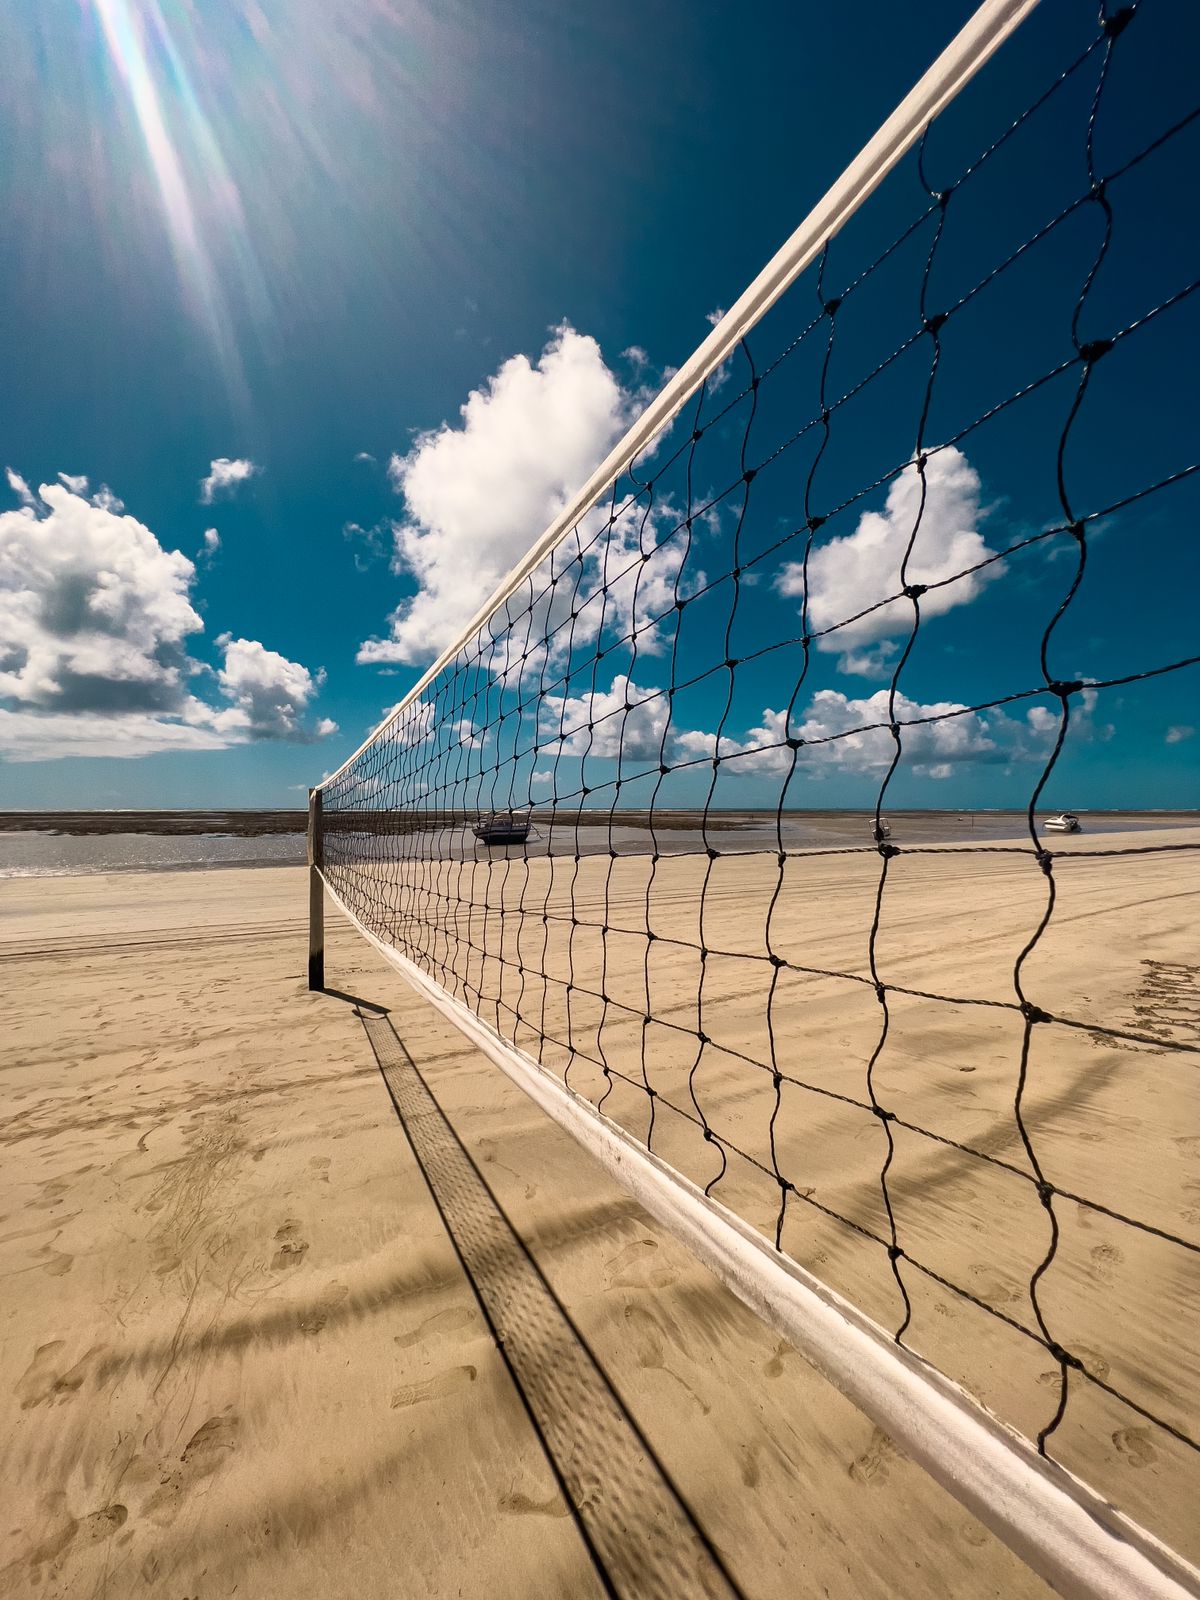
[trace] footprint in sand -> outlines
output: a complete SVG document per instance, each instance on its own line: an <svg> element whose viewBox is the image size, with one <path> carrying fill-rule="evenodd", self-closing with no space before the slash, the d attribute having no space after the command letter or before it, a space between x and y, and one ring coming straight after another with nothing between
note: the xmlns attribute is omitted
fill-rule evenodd
<svg viewBox="0 0 1200 1600"><path fill-rule="evenodd" d="M1185 1154L1193 1156L1200 1156L1200 1136L1177 1136L1173 1141Z"/></svg>
<svg viewBox="0 0 1200 1600"><path fill-rule="evenodd" d="M88 1515L81 1521L80 1530L83 1536L93 1543L101 1542L109 1538L123 1526L128 1518L128 1509L121 1503L111 1503Z"/></svg>
<svg viewBox="0 0 1200 1600"><path fill-rule="evenodd" d="M1112 1435L1112 1441L1118 1452L1129 1465L1139 1469L1154 1463L1157 1458L1148 1430L1138 1427L1131 1427L1115 1431Z"/></svg>
<svg viewBox="0 0 1200 1600"><path fill-rule="evenodd" d="M79 1522L67 1511L65 1495L60 1491L43 1497L42 1511L46 1519L41 1531L23 1554L0 1569L0 1592L32 1592L32 1587L40 1586L44 1579L55 1575L59 1559L73 1542L79 1530ZM28 1577L30 1583L24 1590L20 1588L22 1577Z"/></svg>
<svg viewBox="0 0 1200 1600"><path fill-rule="evenodd" d="M475 1381L477 1376L477 1368L473 1365L466 1364L451 1369L447 1372L419 1383L402 1387L393 1394L390 1404L392 1409L408 1408L439 1398Z"/></svg>
<svg viewBox="0 0 1200 1600"><path fill-rule="evenodd" d="M1022 1300L1027 1290L1005 1281L1001 1275L988 1266L976 1264L969 1269L971 1276L976 1280L972 1287L974 1293L983 1301L993 1306L1015 1303Z"/></svg>
<svg viewBox="0 0 1200 1600"><path fill-rule="evenodd" d="M778 1342L775 1347L775 1353L764 1365L763 1370L764 1376L771 1379L779 1377L783 1371L783 1362L786 1357L796 1354L793 1348L785 1342Z"/></svg>
<svg viewBox="0 0 1200 1600"><path fill-rule="evenodd" d="M545 1502L538 1502L514 1489L502 1495L498 1502L498 1508L502 1511L517 1515L530 1515L545 1516L557 1518L569 1515L569 1508L561 1496L553 1493Z"/></svg>
<svg viewBox="0 0 1200 1600"><path fill-rule="evenodd" d="M419 1343L433 1331L441 1337L460 1328L475 1324L478 1320L478 1315L474 1307L453 1307L434 1314L420 1323L415 1329L406 1334L393 1336L395 1345L402 1350Z"/></svg>
<svg viewBox="0 0 1200 1600"><path fill-rule="evenodd" d="M309 1244L300 1237L300 1223L295 1219L287 1219L274 1235L275 1240L279 1247L272 1261L272 1270L279 1271L298 1266L309 1248Z"/></svg>
<svg viewBox="0 0 1200 1600"><path fill-rule="evenodd" d="M1086 1372L1097 1379L1104 1380L1109 1376L1110 1366L1107 1360L1095 1350L1084 1345L1073 1346L1072 1352L1082 1364ZM1056 1367L1038 1374L1038 1383L1047 1387L1058 1385L1061 1381L1061 1370Z"/></svg>
<svg viewBox="0 0 1200 1600"><path fill-rule="evenodd" d="M41 1264L43 1269L48 1275L57 1277L65 1275L71 1270L74 1258L71 1254L54 1250L50 1245L41 1246L36 1253L44 1258Z"/></svg>
<svg viewBox="0 0 1200 1600"><path fill-rule="evenodd" d="M37 1348L32 1361L15 1386L15 1392L22 1410L27 1410L43 1404L56 1404L73 1396L82 1387L92 1363L103 1351L103 1346L94 1346L72 1365L67 1365L60 1354L67 1348L64 1340L54 1340Z"/></svg>
<svg viewBox="0 0 1200 1600"><path fill-rule="evenodd" d="M1109 1283L1113 1281L1116 1268L1124 1263L1124 1255L1116 1246L1109 1244L1101 1244L1092 1248L1090 1255L1092 1263L1092 1275L1102 1282Z"/></svg>
<svg viewBox="0 0 1200 1600"><path fill-rule="evenodd" d="M142 1508L142 1515L160 1526L169 1526L175 1519L182 1503L198 1485L218 1471L237 1447L240 1418L231 1408L224 1413L210 1417L195 1430L181 1452L177 1463L165 1464L158 1475L158 1486Z"/></svg>
<svg viewBox="0 0 1200 1600"><path fill-rule="evenodd" d="M207 1476L220 1464L219 1457L223 1452L231 1452L236 1449L240 1420L236 1413L227 1411L223 1414L210 1417L193 1433L181 1454L181 1463L195 1469L197 1475Z"/></svg>
<svg viewBox="0 0 1200 1600"><path fill-rule="evenodd" d="M848 1466L849 1476L857 1483L867 1485L887 1482L889 1464L899 1453L893 1441L884 1431L877 1427L873 1430L869 1447Z"/></svg>
<svg viewBox="0 0 1200 1600"><path fill-rule="evenodd" d="M41 1198L28 1202L26 1209L53 1209L63 1205L65 1196L69 1191L69 1185L61 1180L48 1180L37 1185L41 1191Z"/></svg>
<svg viewBox="0 0 1200 1600"><path fill-rule="evenodd" d="M676 1276L670 1269L656 1265L658 1246L657 1241L647 1238L636 1240L607 1261L605 1267L610 1276L605 1288L667 1288L676 1282Z"/></svg>
<svg viewBox="0 0 1200 1600"><path fill-rule="evenodd" d="M335 1282L327 1286L315 1302L300 1317L299 1326L302 1331L311 1334L317 1334L324 1328L332 1312L347 1298L349 1291L346 1285Z"/></svg>
<svg viewBox="0 0 1200 1600"><path fill-rule="evenodd" d="M308 1164L316 1180L325 1183L329 1183L329 1169L331 1165L331 1157L312 1157Z"/></svg>
<svg viewBox="0 0 1200 1600"><path fill-rule="evenodd" d="M494 1140L484 1138L479 1140L480 1157L482 1162L497 1167L506 1172L523 1185L524 1198L531 1201L538 1192L537 1184L524 1179L514 1168L498 1159Z"/></svg>
<svg viewBox="0 0 1200 1600"><path fill-rule="evenodd" d="M650 1313L637 1305L627 1305L624 1310L624 1318L632 1340L633 1353L638 1365L646 1369L659 1369L678 1383L695 1401L703 1414L708 1415L712 1409L696 1392L686 1380L666 1364L664 1337L665 1331Z"/></svg>
<svg viewBox="0 0 1200 1600"><path fill-rule="evenodd" d="M740 1451L739 1472L743 1486L749 1489L755 1489L760 1482L761 1474L758 1462L759 1446L755 1445L742 1446Z"/></svg>

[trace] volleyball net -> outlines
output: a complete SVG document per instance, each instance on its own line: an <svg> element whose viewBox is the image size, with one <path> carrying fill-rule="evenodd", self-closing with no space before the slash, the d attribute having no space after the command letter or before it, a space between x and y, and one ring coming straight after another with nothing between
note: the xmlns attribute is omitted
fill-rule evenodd
<svg viewBox="0 0 1200 1600"><path fill-rule="evenodd" d="M1197 472L1191 365L1200 318L1200 252L1183 203L1200 140L1200 107L1176 70L1178 12L1151 0L1084 20L1006 0L985 5L663 391L460 635L348 762L314 791L315 878L381 952L737 1291L1064 1594L1200 1594L1191 1510L1200 1481L1199 1372L1188 1305L1200 1282L1200 986L1176 936L1196 892L1199 833L1182 827L1045 832L1046 813L1097 790L1115 811L1139 803L1148 726L1171 760L1189 734L1177 711L1200 686L1194 617Z"/></svg>

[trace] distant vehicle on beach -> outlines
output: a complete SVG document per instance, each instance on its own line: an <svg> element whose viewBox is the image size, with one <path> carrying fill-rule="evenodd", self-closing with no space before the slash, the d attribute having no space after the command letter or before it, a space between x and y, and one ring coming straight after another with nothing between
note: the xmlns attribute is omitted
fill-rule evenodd
<svg viewBox="0 0 1200 1600"><path fill-rule="evenodd" d="M1081 831L1081 824L1078 817L1074 813L1064 812L1057 816L1046 818L1042 825L1045 832L1077 833Z"/></svg>
<svg viewBox="0 0 1200 1600"><path fill-rule="evenodd" d="M477 840L486 845L524 844L528 839L531 826L531 814L507 810L480 816L474 824L472 830Z"/></svg>

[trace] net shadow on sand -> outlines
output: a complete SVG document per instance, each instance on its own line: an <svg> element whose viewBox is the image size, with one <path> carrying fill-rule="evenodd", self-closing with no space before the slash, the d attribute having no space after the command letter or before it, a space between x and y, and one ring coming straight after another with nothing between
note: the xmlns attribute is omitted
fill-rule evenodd
<svg viewBox="0 0 1200 1600"><path fill-rule="evenodd" d="M739 1589L554 1292L430 1090L385 1010L360 1001L356 1007L396 1112L469 1283L607 1593L642 1600L670 1600L681 1594L741 1600Z"/></svg>

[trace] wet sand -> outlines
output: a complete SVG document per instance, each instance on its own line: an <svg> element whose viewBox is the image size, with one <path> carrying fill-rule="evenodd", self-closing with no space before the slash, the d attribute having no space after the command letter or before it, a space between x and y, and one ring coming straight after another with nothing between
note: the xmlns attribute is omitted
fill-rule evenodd
<svg viewBox="0 0 1200 1600"><path fill-rule="evenodd" d="M0 1475L6 1485L0 1595L601 1595L600 1565L620 1595L1041 1596L1046 1589L714 1281L331 912L326 995L303 990L305 874L282 869L10 881L0 900L5 1147L0 1179ZM1193 1066L1152 1045L1100 1044L1082 1032L1076 1053L1039 1072L1029 1109L1062 1183L1088 1184L1183 1227L1200 1200L1200 1121ZM1062 900L1063 943L1046 947L1040 978L1079 1007L1159 1029L1187 1026L1188 1003L1146 968L1148 957L1187 964L1196 903L1193 856L1086 863ZM1070 1215L1056 1308L1125 1386L1141 1376L1156 1407L1195 1402L1195 1357L1174 1302L1189 1287L1159 1253ZM897 998L895 1056L879 1084L915 1114L1009 1149L1012 1019L904 1014ZM914 1254L933 1250L1003 1306L1042 1244L1040 1207L1000 1202L940 1150L897 1159L903 1226ZM998 954L1028 922L1032 895L994 867L937 890L896 873L891 930L914 987L1004 984ZM1089 1451L1115 1498L1181 1542L1195 1476L1153 1433L1093 1408L1067 1412L1073 1448ZM759 1052L761 999L745 978L767 883L752 860L711 891L725 954L706 982L710 1036ZM914 1342L947 1364L975 1350L974 1382L1000 1410L1045 1411L1047 1359L975 1333L985 1316L920 1295ZM878 1202L878 1127L797 1108L785 1161L805 1166L804 1187L869 1221ZM873 989L807 978L779 1015L806 1073L859 1073L879 1016ZM862 961L859 915L870 859L840 879L796 883L823 911L790 924L788 954L850 969ZM784 1244L886 1320L896 1312L890 1279L815 1212L788 1218ZM761 1101L744 1068L713 1055L701 1093L712 1117L748 1148L762 1133ZM695 862L662 863L649 915L677 939L695 933ZM685 1018L697 1005L693 957L664 943L650 974L656 1011ZM609 985L645 983L644 937L610 935ZM612 1062L636 1048L628 1022L587 1017L572 1026L600 1033ZM768 1215L760 1182L731 1172L723 1198L759 1221ZM712 1157L689 1125L659 1132L684 1170ZM610 929L646 905L645 884L609 889ZM601 905L598 861L574 892L584 921ZM685 1066L664 1044L653 1061L672 1097ZM635 1126L644 1109L633 1090L604 1106ZM513 873L483 869L483 895L512 895ZM528 940L530 924L501 918L505 939ZM591 955L578 928L571 957L583 971ZM587 1093L589 1066L578 1058L571 1082ZM479 986L501 994L498 968Z"/></svg>

